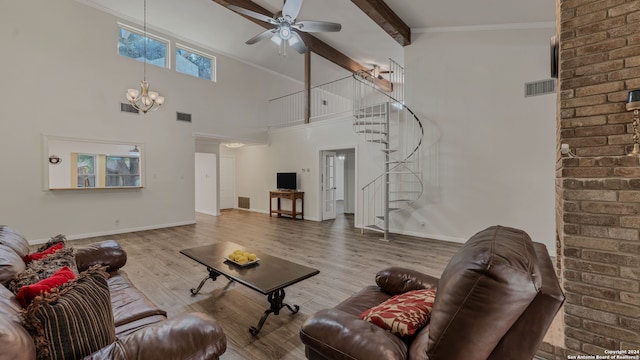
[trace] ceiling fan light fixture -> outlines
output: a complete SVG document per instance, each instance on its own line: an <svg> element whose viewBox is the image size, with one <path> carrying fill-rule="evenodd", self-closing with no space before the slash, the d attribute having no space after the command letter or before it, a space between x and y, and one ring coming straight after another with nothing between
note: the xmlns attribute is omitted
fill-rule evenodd
<svg viewBox="0 0 640 360"><path fill-rule="evenodd" d="M298 38L294 36L293 36L288 39L288 45L293 47L295 45L299 42Z"/></svg>
<svg viewBox="0 0 640 360"><path fill-rule="evenodd" d="M279 53L286 55L286 46L288 45L301 54L305 54L308 50L299 32L307 33L310 32L337 32L341 30L341 24L322 21L317 21L305 20L297 21L297 17L301 8L303 0L286 0L281 11L275 14L271 18L263 14L234 5L227 5L228 8L247 17L268 23L274 28L261 33L246 41L246 44L250 45L262 40L269 38L280 47Z"/></svg>
<svg viewBox="0 0 640 360"><path fill-rule="evenodd" d="M279 32L278 32L281 39L284 40L289 40L291 37L292 36L291 31L292 31L290 27L285 25L281 27L280 26Z"/></svg>
<svg viewBox="0 0 640 360"><path fill-rule="evenodd" d="M372 74L372 76L377 77L380 75L380 66L378 65L373 65Z"/></svg>
<svg viewBox="0 0 640 360"><path fill-rule="evenodd" d="M271 38L272 42L279 46L281 45L283 41L280 37L278 33L275 33Z"/></svg>

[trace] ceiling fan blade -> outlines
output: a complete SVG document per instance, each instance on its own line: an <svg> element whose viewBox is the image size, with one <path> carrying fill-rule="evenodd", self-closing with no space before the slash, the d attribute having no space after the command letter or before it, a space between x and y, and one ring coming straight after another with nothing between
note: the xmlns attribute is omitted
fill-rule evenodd
<svg viewBox="0 0 640 360"><path fill-rule="evenodd" d="M272 30L267 30L261 33L246 41L247 42L245 43L250 45L258 42L264 39L270 38L277 31L274 29Z"/></svg>
<svg viewBox="0 0 640 360"><path fill-rule="evenodd" d="M278 25L278 22L274 19L265 15L249 10L233 5L228 5L227 7L232 10L239 13L253 18L262 21L275 25Z"/></svg>
<svg viewBox="0 0 640 360"><path fill-rule="evenodd" d="M301 36L295 31L291 31L292 36L289 40L289 46L296 50L298 53L303 54L307 52L308 50Z"/></svg>
<svg viewBox="0 0 640 360"><path fill-rule="evenodd" d="M301 8L303 0L286 0L282 10L282 15L285 16L289 16L294 21L297 17Z"/></svg>
<svg viewBox="0 0 640 360"><path fill-rule="evenodd" d="M303 20L295 23L294 26L299 30L305 32L337 32L341 30L341 24L329 22L319 21L309 21Z"/></svg>

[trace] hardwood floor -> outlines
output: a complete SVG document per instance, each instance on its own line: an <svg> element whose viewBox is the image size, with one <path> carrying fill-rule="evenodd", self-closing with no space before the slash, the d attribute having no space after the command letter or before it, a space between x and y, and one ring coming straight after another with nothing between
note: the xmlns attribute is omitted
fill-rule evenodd
<svg viewBox="0 0 640 360"><path fill-rule="evenodd" d="M209 313L219 321L227 335L228 349L222 358L232 360L305 359L303 346L298 335L302 323L316 311L336 305L365 286L373 284L376 271L389 266L405 266L439 277L447 262L462 245L447 242L397 235L389 242L381 242L377 233L360 234L359 229L353 228L353 216L340 214L337 219L323 222L297 221L239 210L230 210L217 217L201 214L195 216L198 224L73 241L72 246L108 239L116 239L128 253L128 262L123 269L138 288L171 316L182 313L196 311ZM232 283L221 277L213 283L210 279L197 296L191 296L189 289L197 285L207 274L205 267L180 254L178 250L212 243L218 241L230 241L260 252L285 258L321 270L318 275L287 288L285 302L300 305L300 311L292 316L285 308L278 316L270 315L260 333L254 338L247 329L255 325L268 305L266 297L240 284Z"/></svg>

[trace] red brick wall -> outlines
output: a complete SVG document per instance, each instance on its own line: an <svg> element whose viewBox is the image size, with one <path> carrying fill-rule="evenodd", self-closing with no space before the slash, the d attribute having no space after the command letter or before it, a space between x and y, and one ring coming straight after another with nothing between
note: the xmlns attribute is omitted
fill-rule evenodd
<svg viewBox="0 0 640 360"><path fill-rule="evenodd" d="M632 144L632 114L624 108L629 89L640 89L640 1L614 0L559 0L559 19L560 49L559 102L558 123L559 143L569 144L576 157L559 159L557 172L559 260L567 299L565 306L565 344L568 354L603 354L604 350L623 349L640 349L640 165L638 158L625 156Z"/></svg>

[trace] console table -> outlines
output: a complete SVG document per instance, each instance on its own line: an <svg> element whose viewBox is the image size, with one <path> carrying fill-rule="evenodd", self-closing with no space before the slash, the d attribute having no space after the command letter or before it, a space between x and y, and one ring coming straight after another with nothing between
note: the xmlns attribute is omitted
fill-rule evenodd
<svg viewBox="0 0 640 360"><path fill-rule="evenodd" d="M270 210L269 215L276 214L280 217L284 214L290 216L294 220L296 220L298 215L303 221L304 217L304 192L298 191L287 191L278 190L274 191L270 191ZM281 199L287 199L291 200L292 204L291 210L281 210ZM301 199L301 204L300 211L296 211L296 204L298 199ZM273 198L277 198L277 208L275 209L272 208Z"/></svg>

